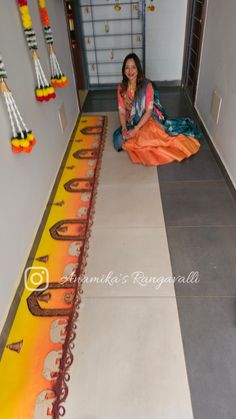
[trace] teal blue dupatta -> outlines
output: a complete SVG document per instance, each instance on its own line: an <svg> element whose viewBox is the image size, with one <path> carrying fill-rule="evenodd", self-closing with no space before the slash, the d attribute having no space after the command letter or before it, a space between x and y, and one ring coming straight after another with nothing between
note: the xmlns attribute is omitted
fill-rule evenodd
<svg viewBox="0 0 236 419"><path fill-rule="evenodd" d="M172 117L170 118L161 104L160 101L159 91L153 82L151 82L153 87L154 95L154 103L152 115L154 119L158 121L164 128L167 133L171 136L176 136L180 134L183 134L187 136L191 136L196 138L200 138L201 134L195 125L193 119L186 117ZM149 80L146 79L143 86L138 93L137 97L134 101L133 106L131 112L131 125L134 126L139 122L145 111L145 100L146 90Z"/></svg>
<svg viewBox="0 0 236 419"><path fill-rule="evenodd" d="M191 118L187 117L169 117L160 102L159 92L157 88L153 82L152 85L154 92L154 108L152 116L160 123L164 126L166 132L171 136L176 136L182 134L196 138L201 138L201 132L197 128L194 122ZM160 119L159 113L164 116ZM156 112L155 108L158 110Z"/></svg>

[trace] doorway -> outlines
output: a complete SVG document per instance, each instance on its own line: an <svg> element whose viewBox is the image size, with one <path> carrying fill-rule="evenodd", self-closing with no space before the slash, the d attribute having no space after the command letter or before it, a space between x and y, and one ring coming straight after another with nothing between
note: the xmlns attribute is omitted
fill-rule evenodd
<svg viewBox="0 0 236 419"><path fill-rule="evenodd" d="M82 46L81 39L77 30L76 29L76 18L75 5L73 0L65 0L64 2L65 8L65 12L67 23L68 32L71 52L72 58L76 84L78 100L79 100L80 109L82 109L85 100L87 95L86 85L86 81L84 75L85 71L83 61Z"/></svg>
<svg viewBox="0 0 236 419"><path fill-rule="evenodd" d="M145 6L144 1L130 0L80 0L76 2L77 25L80 29L83 55L85 66L85 81L87 89L94 89L110 87L117 85L121 78L121 70L123 61L126 55L131 52L136 53L144 66L144 47L145 43L144 34L144 22Z"/></svg>
<svg viewBox="0 0 236 419"><path fill-rule="evenodd" d="M189 0L187 16L186 40L185 43L185 55L183 71L183 84L188 95L193 105L195 101L199 71L199 68L201 53L203 37L203 33L206 15L206 10L207 0Z"/></svg>

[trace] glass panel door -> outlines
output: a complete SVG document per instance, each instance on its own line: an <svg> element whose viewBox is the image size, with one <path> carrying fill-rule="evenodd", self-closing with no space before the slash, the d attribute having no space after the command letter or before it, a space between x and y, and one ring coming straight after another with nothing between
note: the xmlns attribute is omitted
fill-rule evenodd
<svg viewBox="0 0 236 419"><path fill-rule="evenodd" d="M88 87L90 88L105 85L117 84L121 79L121 70L124 57L131 52L135 52L139 57L142 63L144 63L144 13L145 7L143 1L132 0L128 1L122 0L117 1L111 0L79 0L79 10L83 39L84 57L86 62Z"/></svg>

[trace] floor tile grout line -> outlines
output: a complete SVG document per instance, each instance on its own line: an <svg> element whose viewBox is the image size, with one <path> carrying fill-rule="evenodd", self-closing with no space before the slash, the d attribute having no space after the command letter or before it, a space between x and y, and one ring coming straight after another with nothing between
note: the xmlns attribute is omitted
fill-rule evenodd
<svg viewBox="0 0 236 419"><path fill-rule="evenodd" d="M89 296L85 297L85 296L82 297L82 301L93 299L173 299L177 300L179 298L189 299L194 298L199 298L210 299L208 298L217 299L221 298L230 299L235 299L236 295L229 296L227 295L179 295L175 294L177 295L167 295L147 296L121 296L123 295L117 296Z"/></svg>
<svg viewBox="0 0 236 419"><path fill-rule="evenodd" d="M221 178L215 179L196 179L190 180L192 179L186 180L187 179L181 180L164 180L160 179L161 183L173 183L173 184L182 182L183 183L202 183L211 182L211 183L215 182L225 184L227 187L227 185L224 178L223 179L223 175L221 180Z"/></svg>
<svg viewBox="0 0 236 419"><path fill-rule="evenodd" d="M236 224L218 224L214 225L214 224L212 225L179 225L167 225L167 231L170 228L177 228L175 229L182 228L229 228L236 227Z"/></svg>
<svg viewBox="0 0 236 419"><path fill-rule="evenodd" d="M159 230L166 230L164 223L161 225L149 225L145 226L141 225L137 226L131 225L132 226L122 225L124 226L118 225L120 226L114 225L116 226L99 225L94 226L94 230L98 229L96 228L104 230L104 229L111 230L109 229L116 230L138 230L136 229L143 230L154 230L152 229Z"/></svg>
<svg viewBox="0 0 236 419"><path fill-rule="evenodd" d="M127 186L129 187L128 190L131 187L136 186L140 188L140 183L118 183L106 184L103 183L99 184L99 187L104 187L102 186L109 187L119 186L123 188ZM158 188L156 184L156 179L154 184L154 182L152 182L143 184L141 185L145 187L148 186L150 187L155 185L155 189L158 191L159 193L159 189L156 189L157 187Z"/></svg>
<svg viewBox="0 0 236 419"><path fill-rule="evenodd" d="M165 225L167 229L172 227L179 228L188 228L197 227L195 228L202 227L232 227L236 227L236 224L208 224L192 225L175 225L165 224Z"/></svg>

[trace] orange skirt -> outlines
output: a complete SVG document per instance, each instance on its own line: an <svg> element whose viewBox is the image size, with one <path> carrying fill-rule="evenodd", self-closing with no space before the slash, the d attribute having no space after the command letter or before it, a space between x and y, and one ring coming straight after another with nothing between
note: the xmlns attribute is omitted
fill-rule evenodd
<svg viewBox="0 0 236 419"><path fill-rule="evenodd" d="M152 118L150 118L143 127L141 127L136 135L131 139L126 141L122 148L127 151L133 163L146 165L147 166L156 166L172 162L173 161L181 161L198 152L200 145L199 141L192 137L188 137L182 134L175 136L168 135L160 124Z"/></svg>

